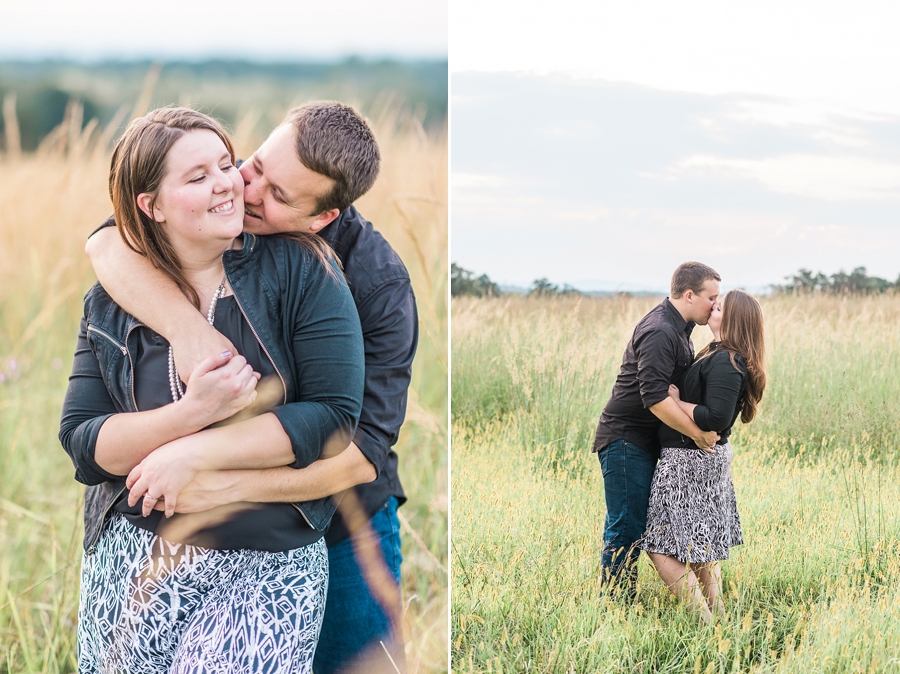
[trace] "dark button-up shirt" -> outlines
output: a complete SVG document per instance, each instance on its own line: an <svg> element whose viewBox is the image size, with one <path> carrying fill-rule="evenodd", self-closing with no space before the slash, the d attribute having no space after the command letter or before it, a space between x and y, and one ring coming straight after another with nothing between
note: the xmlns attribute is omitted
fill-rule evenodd
<svg viewBox="0 0 900 674"><path fill-rule="evenodd" d="M731 351L715 349L717 345L713 345L711 354L694 363L685 373L681 381L677 383L682 401L698 404L693 411L694 421L701 430L719 432L720 438L717 444L723 445L728 440L733 425L739 414L747 379L745 359L735 352L733 362ZM661 447L698 448L692 439L683 435L678 431L661 424L659 434Z"/></svg>
<svg viewBox="0 0 900 674"><path fill-rule="evenodd" d="M667 298L639 321L625 350L621 367L609 399L600 417L596 433L593 451L599 451L614 441L625 440L658 457L659 453L658 431L661 421L648 409L667 398L669 385L677 381L690 366L695 355L690 336L696 323L686 322Z"/></svg>
<svg viewBox="0 0 900 674"><path fill-rule="evenodd" d="M397 441L400 427L404 421L413 360L417 348L418 320L415 299L407 270L397 254L379 232L351 206L318 234L335 250L343 265L345 275L358 311L362 327L365 356L365 386L362 410L354 441L378 472L377 480L353 488L369 518L384 505L394 495L401 504L406 500L397 472L398 457L392 448ZM339 511L333 518L325 540L331 547L348 536L346 524Z"/></svg>

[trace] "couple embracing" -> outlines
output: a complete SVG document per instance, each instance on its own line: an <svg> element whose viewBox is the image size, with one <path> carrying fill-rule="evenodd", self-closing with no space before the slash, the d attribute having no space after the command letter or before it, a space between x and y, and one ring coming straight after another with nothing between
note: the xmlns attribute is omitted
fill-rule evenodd
<svg viewBox="0 0 900 674"><path fill-rule="evenodd" d="M114 149L108 182L115 218L92 236L87 249L101 281L88 292L61 421L60 440L74 462L76 479L85 484L85 534L78 630L79 672L149 673L394 671L394 662L403 667L399 588L400 546L396 507L405 499L397 477L397 458L392 449L404 416L417 333L416 309L408 275L399 257L352 205L376 181L381 157L373 134L356 110L335 102L318 102L295 109L240 169L230 139L218 121L188 108L162 108L132 121ZM356 508L338 511L334 496L352 488Z"/></svg>
<svg viewBox="0 0 900 674"><path fill-rule="evenodd" d="M629 342L612 393L601 415L594 444L601 465L607 509L601 561L604 587L633 600L636 592L637 560L642 549L647 552L664 583L707 623L723 610L719 561L729 558L729 549L743 542L730 468L733 451L728 437L739 415L744 424L753 420L766 384L763 319L759 302L745 291L733 290L719 298L720 275L707 265L688 261L674 270L670 296L640 320ZM695 325L709 325L714 340L695 355L691 335Z"/></svg>

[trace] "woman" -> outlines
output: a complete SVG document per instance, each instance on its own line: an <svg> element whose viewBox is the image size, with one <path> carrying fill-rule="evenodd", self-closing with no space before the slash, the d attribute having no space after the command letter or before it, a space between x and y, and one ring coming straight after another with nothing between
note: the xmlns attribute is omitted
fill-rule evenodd
<svg viewBox="0 0 900 674"><path fill-rule="evenodd" d="M723 610L719 561L728 558L730 548L743 543L730 469L732 450L728 438L739 414L743 423L749 423L754 418L766 384L763 323L761 307L755 298L740 289L728 293L713 310L708 323L715 340L704 348L683 378L680 387L670 386L670 394L702 430L719 432L720 439L711 453L702 452L691 439L666 426L660 428L661 457L653 477L645 534L640 546L647 552L666 585L707 622Z"/></svg>
<svg viewBox="0 0 900 674"><path fill-rule="evenodd" d="M79 618L79 669L83 672L310 672L327 586L327 554L322 535L335 508L328 499L297 504L253 504L201 520L195 515L173 515L179 492L198 471L310 465L329 443L348 445L362 402L363 354L359 322L350 293L328 251L312 239L304 243L242 234L243 184L228 136L216 121L186 108L159 109L131 123L114 150L109 181L116 222L126 243L152 260L245 356L210 358L184 388L165 340L118 307L98 283L88 293L70 382L63 408L60 439L76 467L76 479L88 485L85 500L85 550ZM234 417L253 404L260 375L276 382L275 406Z"/></svg>

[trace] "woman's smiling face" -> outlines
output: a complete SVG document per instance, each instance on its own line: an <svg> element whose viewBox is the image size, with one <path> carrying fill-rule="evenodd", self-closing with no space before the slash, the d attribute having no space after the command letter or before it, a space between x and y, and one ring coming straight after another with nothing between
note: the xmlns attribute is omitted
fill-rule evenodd
<svg viewBox="0 0 900 674"><path fill-rule="evenodd" d="M241 233L243 225L243 180L222 140L213 131L198 129L186 133L173 144L166 158L166 172L154 201L146 192L137 198L140 206L146 213L152 204L152 217L164 227L174 247L192 242L229 241Z"/></svg>

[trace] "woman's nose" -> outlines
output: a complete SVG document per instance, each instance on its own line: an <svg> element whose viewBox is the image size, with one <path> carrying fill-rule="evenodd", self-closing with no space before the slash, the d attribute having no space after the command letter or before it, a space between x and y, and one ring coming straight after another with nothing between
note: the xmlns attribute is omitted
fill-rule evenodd
<svg viewBox="0 0 900 674"><path fill-rule="evenodd" d="M232 190L233 184L231 179L225 171L218 169L214 175L215 181L215 190L222 192Z"/></svg>

